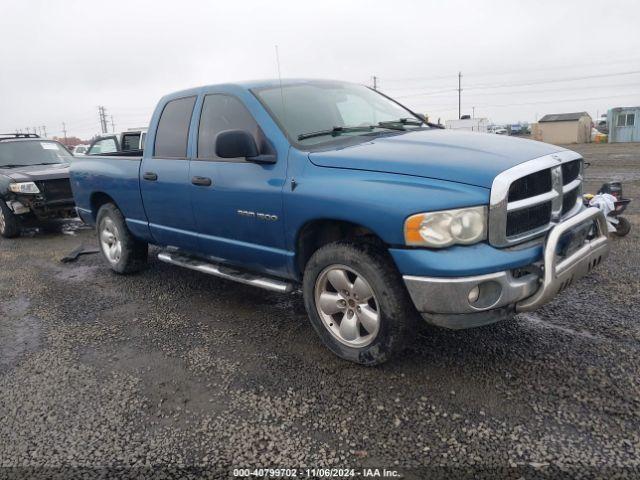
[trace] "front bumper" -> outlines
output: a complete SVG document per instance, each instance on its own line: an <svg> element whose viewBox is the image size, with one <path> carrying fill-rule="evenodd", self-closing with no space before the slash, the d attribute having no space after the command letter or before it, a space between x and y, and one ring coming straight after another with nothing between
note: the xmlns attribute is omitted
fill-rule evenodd
<svg viewBox="0 0 640 480"><path fill-rule="evenodd" d="M609 254L606 220L598 208L588 208L554 227L548 234L545 243L542 261L523 269L510 270L481 275L448 278L404 275L404 282L416 308L428 322L444 327L457 329L481 326L507 318L515 313L535 310L573 283L587 274ZM564 237L579 227L590 223L595 225L592 236L563 258L558 259L558 252Z"/></svg>
<svg viewBox="0 0 640 480"><path fill-rule="evenodd" d="M45 220L61 218L71 218L76 216L75 204L73 198L50 200L24 195L16 195L14 199L6 202L8 206L18 218L26 218L33 217L38 220Z"/></svg>

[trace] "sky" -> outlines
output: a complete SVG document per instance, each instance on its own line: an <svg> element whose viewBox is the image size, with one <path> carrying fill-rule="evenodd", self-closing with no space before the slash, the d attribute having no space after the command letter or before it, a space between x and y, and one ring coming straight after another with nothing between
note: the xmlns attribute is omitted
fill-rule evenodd
<svg viewBox="0 0 640 480"><path fill-rule="evenodd" d="M100 131L98 106L104 106L117 131L146 125L158 99L166 93L199 85L277 77L276 44L283 78L326 78L356 82L371 86L376 75L379 89L410 108L442 122L458 117L458 72L462 73L462 113L487 118L498 124L533 121L548 113L586 111L594 118L612 107L640 105L640 0L591 1L553 0L508 1L458 0L399 0L225 1L183 0L177 1L3 0L0 18L0 133L46 127L48 136L63 136L63 121L68 135L89 138Z"/></svg>

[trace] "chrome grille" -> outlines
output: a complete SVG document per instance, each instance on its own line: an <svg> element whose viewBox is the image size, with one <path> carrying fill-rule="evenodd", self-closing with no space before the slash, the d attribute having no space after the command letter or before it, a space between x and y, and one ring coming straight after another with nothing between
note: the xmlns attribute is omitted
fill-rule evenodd
<svg viewBox="0 0 640 480"><path fill-rule="evenodd" d="M549 223L549 219L551 215L552 203L549 201L532 207L507 213L506 236L510 237L545 226Z"/></svg>
<svg viewBox="0 0 640 480"><path fill-rule="evenodd" d="M496 246L506 246L519 243L542 234L548 230L555 224L571 216L580 210L582 189L582 160L576 152L564 151L535 159L516 166L498 175L492 185L489 219L489 242Z"/></svg>

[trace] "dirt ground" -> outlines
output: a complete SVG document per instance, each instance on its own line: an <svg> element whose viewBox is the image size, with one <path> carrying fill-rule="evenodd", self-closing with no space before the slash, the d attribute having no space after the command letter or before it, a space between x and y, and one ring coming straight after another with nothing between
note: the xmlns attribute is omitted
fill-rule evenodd
<svg viewBox="0 0 640 480"><path fill-rule="evenodd" d="M106 475L158 478L230 478L234 468L298 468L298 477L313 476L302 467L384 468L410 478L498 477L521 478L640 477L640 209L640 144L569 146L583 153L588 162L586 191L595 191L604 180L623 180L626 195L636 199L630 209L631 235L613 241L611 257L596 271L537 312L479 329L451 331L428 327L416 332L417 342L398 359L380 367L364 368L339 360L321 345L305 315L300 295L278 295L163 264L150 255L150 267L139 275L123 277L110 272L99 255L86 255L69 264L59 260L78 245L95 246L93 231L70 224L58 233L27 232L20 238L0 242L0 478L91 478Z"/></svg>

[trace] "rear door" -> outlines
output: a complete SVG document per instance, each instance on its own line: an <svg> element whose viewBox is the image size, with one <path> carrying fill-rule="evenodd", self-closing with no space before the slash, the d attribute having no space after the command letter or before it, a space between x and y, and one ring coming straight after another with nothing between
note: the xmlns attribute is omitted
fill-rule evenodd
<svg viewBox="0 0 640 480"><path fill-rule="evenodd" d="M284 248L284 234L282 210L282 190L286 175L286 157L282 156L273 164L261 164L250 162L243 158L219 158L215 152L216 135L225 130L245 130L252 134L261 153L276 153L250 112L237 97L226 94L209 94L204 97L197 135L197 150L191 163L191 197L201 248L209 255L257 271L264 271L277 274L285 272L288 256Z"/></svg>
<svg viewBox="0 0 640 480"><path fill-rule="evenodd" d="M145 152L140 173L140 181L143 203L150 225L150 231L157 243L177 247L188 250L197 250L198 243L194 219L190 202L190 191L191 183L189 173L188 142L189 131L196 95L171 100L165 105L159 120L152 152Z"/></svg>

